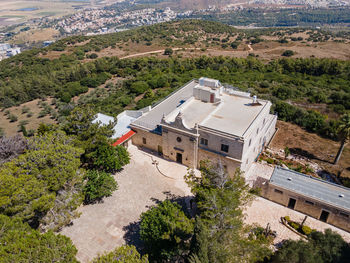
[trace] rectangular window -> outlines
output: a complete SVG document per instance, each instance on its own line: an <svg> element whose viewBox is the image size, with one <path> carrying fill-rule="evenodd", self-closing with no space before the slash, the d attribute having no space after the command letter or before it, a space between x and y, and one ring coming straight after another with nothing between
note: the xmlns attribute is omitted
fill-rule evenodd
<svg viewBox="0 0 350 263"><path fill-rule="evenodd" d="M221 151L226 152L228 152L229 148L229 146L224 144L221 144Z"/></svg>
<svg viewBox="0 0 350 263"><path fill-rule="evenodd" d="M146 138L143 137L142 140L144 145L145 143L146 145Z"/></svg>
<svg viewBox="0 0 350 263"><path fill-rule="evenodd" d="M274 192L281 194L283 194L283 191L276 189L274 189Z"/></svg>
<svg viewBox="0 0 350 263"><path fill-rule="evenodd" d="M208 140L203 138L201 138L200 143L201 144L207 146L208 144Z"/></svg>
<svg viewBox="0 0 350 263"><path fill-rule="evenodd" d="M310 201L306 200L305 199L305 203L310 205L314 205L314 203Z"/></svg>
<svg viewBox="0 0 350 263"><path fill-rule="evenodd" d="M341 212L340 211L340 215L347 218L349 217L349 215L345 213Z"/></svg>

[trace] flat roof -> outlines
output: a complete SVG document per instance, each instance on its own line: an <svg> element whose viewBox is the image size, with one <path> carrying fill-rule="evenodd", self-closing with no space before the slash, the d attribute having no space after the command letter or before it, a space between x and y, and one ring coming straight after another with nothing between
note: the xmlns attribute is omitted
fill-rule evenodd
<svg viewBox="0 0 350 263"><path fill-rule="evenodd" d="M291 170L280 167L276 167L270 179L270 184L283 188L310 198L318 200L322 202L345 210L350 212L350 188L348 188L326 181Z"/></svg>
<svg viewBox="0 0 350 263"><path fill-rule="evenodd" d="M235 136L243 137L245 133L248 129L251 124L259 114L263 108L268 102L259 100L260 105L252 105L252 98L234 95L231 95L223 93L221 96L222 101L215 111L214 111L202 122L198 124L201 126L206 127L224 132L230 134L237 135Z"/></svg>
<svg viewBox="0 0 350 263"><path fill-rule="evenodd" d="M197 80L193 80L181 88L162 101L148 112L131 124L139 126L152 131L158 127L164 115L167 122L173 122L180 110L182 114L184 122L189 128L194 128L196 122L200 126L234 135L240 137L244 137L245 133L268 102L260 99L258 104L252 105L253 99L249 97L240 95L234 93L230 94L224 91L220 94L221 102L214 103L204 102L194 97L193 89L200 84ZM211 89L210 87L200 86L204 89Z"/></svg>
<svg viewBox="0 0 350 263"><path fill-rule="evenodd" d="M154 130L161 122L163 115L167 115L193 96L193 89L199 82L195 80L193 80L162 101L148 112L138 119L133 122L132 124L141 126L150 130Z"/></svg>
<svg viewBox="0 0 350 263"><path fill-rule="evenodd" d="M183 120L186 125L190 128L194 128L196 123L200 123L218 107L218 105L211 103L205 103L197 99L193 98L190 102L182 107L181 108L181 112L183 116ZM166 121L169 122L174 122L178 111L174 111L167 116L166 117Z"/></svg>

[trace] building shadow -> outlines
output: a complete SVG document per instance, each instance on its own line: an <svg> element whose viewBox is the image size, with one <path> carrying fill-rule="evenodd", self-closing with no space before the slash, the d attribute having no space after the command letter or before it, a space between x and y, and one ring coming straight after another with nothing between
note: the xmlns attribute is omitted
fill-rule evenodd
<svg viewBox="0 0 350 263"><path fill-rule="evenodd" d="M322 159L307 151L303 149L299 148L289 148L290 152L295 155L297 155L310 159L312 159L320 161L331 164L333 164L333 162L329 160L323 159Z"/></svg>

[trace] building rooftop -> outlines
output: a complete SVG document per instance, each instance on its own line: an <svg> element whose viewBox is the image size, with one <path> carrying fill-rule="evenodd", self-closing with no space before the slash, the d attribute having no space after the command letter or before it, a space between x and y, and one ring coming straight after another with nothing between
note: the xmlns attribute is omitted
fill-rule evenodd
<svg viewBox="0 0 350 263"><path fill-rule="evenodd" d="M139 126L149 130L155 130L160 123L164 115L165 121L169 123L174 122L177 115L181 111L184 124L189 128L194 128L196 123L200 126L216 130L240 137L244 137L245 133L264 107L270 102L259 100L259 103L252 104L253 98L249 97L250 93L236 92L233 90L226 90L221 86L220 81L204 78L198 80L193 80L172 94L153 108L147 113L131 124ZM211 95L213 102L208 102Z"/></svg>
<svg viewBox="0 0 350 263"><path fill-rule="evenodd" d="M203 122L199 123L200 126L222 131L223 132L241 137L244 137L245 133L248 129L251 124L259 114L264 107L268 102L259 100L259 104L255 105L252 105L252 98L234 95L225 94L225 93L220 96L222 101L220 104Z"/></svg>
<svg viewBox="0 0 350 263"><path fill-rule="evenodd" d="M161 122L163 115L167 115L180 106L189 99L193 96L193 89L198 83L197 81L193 80L172 94L162 101L157 105L152 108L152 110L145 114L141 117L132 123L132 124L136 125L141 126L149 130L153 130L157 128L157 127Z"/></svg>
<svg viewBox="0 0 350 263"><path fill-rule="evenodd" d="M270 184L283 188L310 198L318 200L328 204L345 210L350 212L350 189L330 182L319 179L303 174L297 172L292 170L286 169L280 167L276 167L270 179Z"/></svg>

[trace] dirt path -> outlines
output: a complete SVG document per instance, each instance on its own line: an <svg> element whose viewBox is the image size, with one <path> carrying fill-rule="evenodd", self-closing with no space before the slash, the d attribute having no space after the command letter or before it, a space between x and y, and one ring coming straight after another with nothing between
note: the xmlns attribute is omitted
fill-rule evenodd
<svg viewBox="0 0 350 263"><path fill-rule="evenodd" d="M246 45L248 46L249 50L250 51L254 51L254 50L251 45L251 44Z"/></svg>
<svg viewBox="0 0 350 263"><path fill-rule="evenodd" d="M122 57L119 59L124 59L140 56L152 54L155 54L164 53L165 49L160 49L162 50L158 50L145 52L133 54ZM183 50L200 50L200 48L172 48L173 51L181 50L185 49Z"/></svg>

